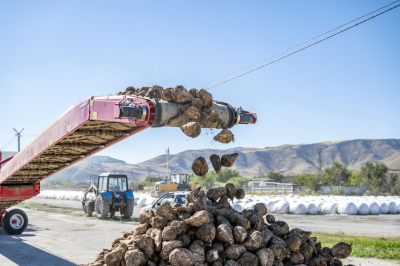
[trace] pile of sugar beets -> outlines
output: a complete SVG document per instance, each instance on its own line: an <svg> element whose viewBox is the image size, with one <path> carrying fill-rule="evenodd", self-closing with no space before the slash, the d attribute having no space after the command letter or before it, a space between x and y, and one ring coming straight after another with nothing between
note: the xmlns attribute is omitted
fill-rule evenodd
<svg viewBox="0 0 400 266"><path fill-rule="evenodd" d="M223 129L218 135L214 136L214 140L223 143L229 143L234 140L234 136L230 130L223 128L223 124L217 112L211 108L213 104L213 96L207 91L203 89L198 90L194 88L187 90L183 85L178 85L173 88L169 87L165 89L163 87L156 85L149 87L144 87L137 89L131 86L126 88L125 92L119 92L115 95L123 95L144 97L157 99L161 99L165 101L182 104L181 113L189 118L190 122L180 127L183 133L190 137L195 138L199 136L201 132L201 127L214 127L218 129Z"/></svg>
<svg viewBox="0 0 400 266"><path fill-rule="evenodd" d="M232 209L229 200L234 198L241 199L245 196L243 189L236 189L233 184L228 183L224 188L209 189L207 193L199 187L185 196L188 202L185 207L175 203L171 204L167 202L155 209L155 213L150 209L142 209L139 218L139 225L131 232L127 233L113 241L111 250L105 249L97 256L96 261L85 266L154 266L158 265L169 266L204 266L208 265L217 266L274 266L311 265L315 266L332 265L338 266L343 264L340 259L348 257L351 252L351 246L345 243L338 243L333 248L323 247L316 237L310 237L311 233L297 228L291 229L285 221L276 221L273 215L267 215L267 207L261 203L257 203L253 209L247 209L242 212L238 212ZM210 200L208 204L206 197Z"/></svg>

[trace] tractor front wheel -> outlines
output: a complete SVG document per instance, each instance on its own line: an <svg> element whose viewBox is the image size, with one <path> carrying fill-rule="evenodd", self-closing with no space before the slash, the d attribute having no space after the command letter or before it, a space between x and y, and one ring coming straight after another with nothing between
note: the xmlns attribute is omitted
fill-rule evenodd
<svg viewBox="0 0 400 266"><path fill-rule="evenodd" d="M85 205L85 211L86 217L92 217L92 213L93 213L95 207L93 202L87 202Z"/></svg>
<svg viewBox="0 0 400 266"><path fill-rule="evenodd" d="M106 203L104 198L100 195L98 195L98 197L96 199L95 206L95 210L96 214L99 219L104 219L108 216L110 209L110 208L109 204Z"/></svg>
<svg viewBox="0 0 400 266"><path fill-rule="evenodd" d="M25 212L19 209L13 209L8 211L7 211L3 214L1 222L1 225L4 231L9 234L20 234L24 232L28 224L28 218Z"/></svg>

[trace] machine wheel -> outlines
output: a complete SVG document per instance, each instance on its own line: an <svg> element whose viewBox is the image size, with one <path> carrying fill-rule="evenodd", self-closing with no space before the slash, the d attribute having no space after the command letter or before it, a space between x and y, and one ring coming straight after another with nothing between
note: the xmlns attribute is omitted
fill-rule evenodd
<svg viewBox="0 0 400 266"><path fill-rule="evenodd" d="M122 216L123 219L130 219L133 213L134 206L134 202L132 201L127 201L125 206L122 208L121 208L120 212Z"/></svg>
<svg viewBox="0 0 400 266"><path fill-rule="evenodd" d="M6 212L5 213L2 217L1 224L4 231L9 234L20 234L24 232L27 227L28 223L28 218L25 212L19 209L13 209Z"/></svg>
<svg viewBox="0 0 400 266"><path fill-rule="evenodd" d="M92 202L87 202L85 205L85 211L86 217L92 217L92 216L94 209L94 203Z"/></svg>
<svg viewBox="0 0 400 266"><path fill-rule="evenodd" d="M95 207L95 211L98 218L101 219L105 219L109 213L110 209L110 208L109 204L106 203L104 199L100 194L96 199Z"/></svg>

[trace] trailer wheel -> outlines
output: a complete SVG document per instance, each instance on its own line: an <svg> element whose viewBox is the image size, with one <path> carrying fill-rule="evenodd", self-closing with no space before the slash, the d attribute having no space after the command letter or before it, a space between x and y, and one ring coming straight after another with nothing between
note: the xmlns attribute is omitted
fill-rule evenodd
<svg viewBox="0 0 400 266"><path fill-rule="evenodd" d="M121 214L123 219L130 219L133 213L134 206L134 202L132 201L127 201L125 206L123 208L122 207L120 212Z"/></svg>
<svg viewBox="0 0 400 266"><path fill-rule="evenodd" d="M110 208L109 204L106 203L104 199L101 195L97 195L99 196L96 198L95 206L95 210L96 214L99 219L105 219L109 213L110 209Z"/></svg>
<svg viewBox="0 0 400 266"><path fill-rule="evenodd" d="M86 217L92 217L92 214L94 210L94 206L95 207L93 202L87 202L85 205L85 211Z"/></svg>
<svg viewBox="0 0 400 266"><path fill-rule="evenodd" d="M19 209L14 209L7 211L3 216L1 222L2 227L5 232L9 234L20 234L24 232L27 227L28 223L28 218L25 212Z"/></svg>

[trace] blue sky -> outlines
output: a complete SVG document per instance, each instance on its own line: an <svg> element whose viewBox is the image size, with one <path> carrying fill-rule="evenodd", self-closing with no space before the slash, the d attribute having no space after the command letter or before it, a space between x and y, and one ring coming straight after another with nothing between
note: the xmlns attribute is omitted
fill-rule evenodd
<svg viewBox="0 0 400 266"><path fill-rule="evenodd" d="M93 95L113 94L129 86L140 87L153 83L165 87L181 84L188 89L289 47L383 6L392 1L0 1L0 97L1 101L0 148L14 136L13 128L25 128L21 146L27 144L72 104ZM398 138L400 130L398 119L400 108L400 7L392 11L320 44L245 76L210 90L214 97L258 114L258 123L254 125L240 125L232 129L237 142L229 144L214 143L207 130L197 139L189 139L177 128L148 129L102 152L131 163L137 163L163 153L168 145L174 154L187 149L246 147L268 147L286 144L311 143L332 140L367 138ZM18 149L14 141L3 150L9 151Z"/></svg>

